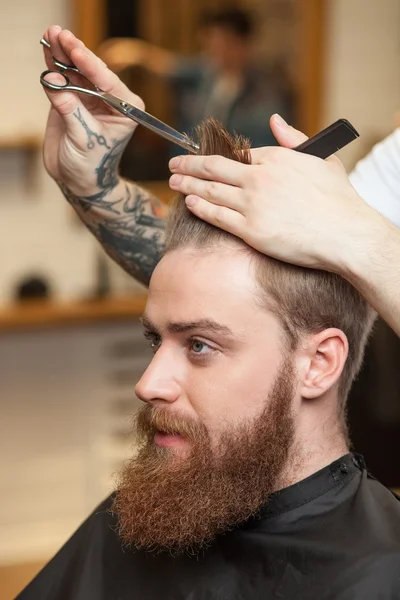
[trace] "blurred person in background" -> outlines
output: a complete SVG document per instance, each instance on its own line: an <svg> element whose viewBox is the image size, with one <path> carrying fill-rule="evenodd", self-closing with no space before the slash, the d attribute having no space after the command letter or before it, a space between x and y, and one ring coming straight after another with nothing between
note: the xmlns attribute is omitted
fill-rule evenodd
<svg viewBox="0 0 400 600"><path fill-rule="evenodd" d="M200 56L190 58L150 44L140 39L113 38L104 42L98 51L99 56L106 62L109 68L117 72L136 66L142 66L151 73L168 80L174 93L176 128L191 135L194 126L207 117L214 117L231 132L235 132L249 139L253 147L277 144L265 116L278 112L288 119L293 121L293 99L288 79L283 68L265 66L256 62L253 56L255 41L255 24L251 15L244 9L226 6L203 13L198 24L198 33L202 51ZM171 152L178 153L174 145Z"/></svg>

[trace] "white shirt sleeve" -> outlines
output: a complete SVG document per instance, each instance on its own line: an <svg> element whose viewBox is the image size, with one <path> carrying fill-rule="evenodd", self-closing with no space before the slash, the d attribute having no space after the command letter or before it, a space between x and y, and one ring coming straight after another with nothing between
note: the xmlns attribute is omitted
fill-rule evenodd
<svg viewBox="0 0 400 600"><path fill-rule="evenodd" d="M359 195L372 207L378 211L400 228L400 128L376 145L366 157L359 161L350 176L350 180Z"/></svg>

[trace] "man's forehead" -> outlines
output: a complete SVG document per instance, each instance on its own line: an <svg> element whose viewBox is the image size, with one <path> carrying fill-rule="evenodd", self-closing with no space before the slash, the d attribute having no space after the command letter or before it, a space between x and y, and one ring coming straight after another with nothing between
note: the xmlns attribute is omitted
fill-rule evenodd
<svg viewBox="0 0 400 600"><path fill-rule="evenodd" d="M182 305L186 303L190 304L190 310L197 306L200 308L208 304L210 308L214 306L216 310L221 304L238 305L250 303L255 296L256 288L255 281L248 255L233 249L223 247L205 251L188 248L179 249L166 254L157 266L152 276L149 288L149 297L163 298L166 302L172 297Z"/></svg>
<svg viewBox="0 0 400 600"><path fill-rule="evenodd" d="M266 316L266 311L260 305L258 293L249 256L244 253L225 249L207 252L180 249L166 254L155 269L150 283L146 314L148 320L166 323L185 323L206 320L215 322L232 330L249 326L251 322Z"/></svg>

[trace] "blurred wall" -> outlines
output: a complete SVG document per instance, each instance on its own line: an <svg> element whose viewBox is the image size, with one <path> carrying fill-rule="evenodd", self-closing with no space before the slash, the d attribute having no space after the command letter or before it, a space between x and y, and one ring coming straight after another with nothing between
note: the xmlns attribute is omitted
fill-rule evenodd
<svg viewBox="0 0 400 600"><path fill-rule="evenodd" d="M342 156L348 168L366 150L372 140L382 137L391 130L394 112L400 107L400 3L396 0L382 0L378 2L367 2L363 0L326 0L328 15L325 56L325 89L323 101L323 126L342 116L351 120L363 137L343 152ZM22 152L0 150L0 303L9 299L16 279L28 271L40 271L51 278L56 292L64 297L72 297L91 292L94 282L95 243L82 227L77 227L57 187L45 173L38 152L31 179L27 181L26 158ZM44 130L48 104L38 80L43 64L39 39L46 27L54 22L69 27L68 0L21 0L11 3L0 0L2 9L0 45L0 67L3 93L0 97L0 139L11 136L15 139L28 133L42 135Z"/></svg>
<svg viewBox="0 0 400 600"><path fill-rule="evenodd" d="M39 82L39 76L44 67L40 38L47 27L55 22L68 28L70 21L68 13L69 0L20 0L13 2L1 0L0 68L2 84L0 101L0 303L10 298L15 280L29 271L38 271L51 278L57 293L68 297L87 292L93 281L93 241L83 228L77 227L57 187L43 170L40 147L31 166L23 151L1 149L2 140L11 138L16 141L23 136L32 135L43 136L49 104Z"/></svg>
<svg viewBox="0 0 400 600"><path fill-rule="evenodd" d="M343 117L349 119L358 130L362 137L343 151L340 156L348 168L352 167L358 158L377 140L385 136L393 129L394 113L400 109L400 2L396 0L367 1L363 0L328 0L327 5L327 34L325 56L326 66L323 105L323 125L327 125L338 118Z"/></svg>

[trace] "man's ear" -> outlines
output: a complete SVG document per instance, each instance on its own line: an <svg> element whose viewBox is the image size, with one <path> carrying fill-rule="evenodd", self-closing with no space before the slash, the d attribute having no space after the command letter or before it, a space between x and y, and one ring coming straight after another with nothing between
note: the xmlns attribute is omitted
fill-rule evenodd
<svg viewBox="0 0 400 600"><path fill-rule="evenodd" d="M336 384L342 373L348 354L348 341L346 336L341 330L334 328L328 328L317 334L310 335L303 341L301 353L301 361L302 365L301 369L300 392L303 398L313 399L321 396Z"/></svg>

